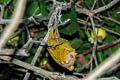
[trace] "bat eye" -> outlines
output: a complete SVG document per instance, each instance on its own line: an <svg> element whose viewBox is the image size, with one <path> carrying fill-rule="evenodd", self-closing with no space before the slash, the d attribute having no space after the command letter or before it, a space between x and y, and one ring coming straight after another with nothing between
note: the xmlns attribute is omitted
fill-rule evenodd
<svg viewBox="0 0 120 80"><path fill-rule="evenodd" d="M70 57L73 58L73 55L71 53Z"/></svg>

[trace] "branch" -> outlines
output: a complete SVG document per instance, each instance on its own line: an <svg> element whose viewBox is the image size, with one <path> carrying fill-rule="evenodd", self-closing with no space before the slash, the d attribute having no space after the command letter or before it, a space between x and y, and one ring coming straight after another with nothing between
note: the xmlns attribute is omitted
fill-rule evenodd
<svg viewBox="0 0 120 80"><path fill-rule="evenodd" d="M100 15L101 16L99 17L104 19L109 20L116 23L120 25L120 22L112 18Z"/></svg>
<svg viewBox="0 0 120 80"><path fill-rule="evenodd" d="M97 50L99 50L106 49L106 48L120 43L120 39L119 39L115 41L110 43L105 44L98 46L97 45ZM92 51L92 47L91 49L89 49L79 54L81 54L85 55L91 52ZM79 56L79 55L78 54L78 56Z"/></svg>
<svg viewBox="0 0 120 80"><path fill-rule="evenodd" d="M35 24L39 24L40 22L44 20L48 20L49 19L49 15L48 17L44 17L40 15L41 16L36 15L34 16L30 16L29 18L23 19L21 19L17 22L21 23L24 23L28 22L29 23L34 22ZM0 24L10 24L12 21L12 19L2 19L1 17L0 22Z"/></svg>
<svg viewBox="0 0 120 80"><path fill-rule="evenodd" d="M95 56L96 51L97 41L97 33L95 29L95 24L93 20L93 17L91 15L90 18L92 26L93 32L95 37L94 44L92 51L93 57L95 61L96 67L98 65L96 55Z"/></svg>
<svg viewBox="0 0 120 80"><path fill-rule="evenodd" d="M0 18L1 20L4 14L4 11L5 7L9 5L12 1L12 0L9 1L5 3L1 4L0 3L1 13Z"/></svg>
<svg viewBox="0 0 120 80"><path fill-rule="evenodd" d="M21 61L17 59L14 59L8 56L0 56L0 59L4 60L10 62L8 61L13 62L12 63L27 69L38 73L41 74L41 75L47 77L48 78L54 73L46 71L42 69L29 64ZM13 61L11 61L11 60L12 60Z"/></svg>
<svg viewBox="0 0 120 80"><path fill-rule="evenodd" d="M36 62L42 50L43 46L39 46L35 55L32 60L31 65L35 65ZM25 75L25 76L23 80L28 80L31 73L29 72L28 71Z"/></svg>
<svg viewBox="0 0 120 80"><path fill-rule="evenodd" d="M42 69L35 66L21 61L17 59L14 59L10 57L6 56L0 56L0 59L4 60L10 62L8 61L13 62L12 63L27 69L32 71L36 73L35 74L43 77L48 78L51 80L56 79L57 80L63 78L63 74L62 74L55 72L50 72ZM68 76L66 75L64 79L64 80L68 80L71 78L74 80L78 80L78 78L74 76ZM56 78L55 76L56 74ZM13 61L11 61L11 60L12 60ZM69 78L69 79L68 79L68 78Z"/></svg>
<svg viewBox="0 0 120 80"><path fill-rule="evenodd" d="M112 7L120 1L120 0L114 0L112 1L108 4L104 6L99 8L92 11L94 14L102 12L107 10Z"/></svg>
<svg viewBox="0 0 120 80"><path fill-rule="evenodd" d="M80 6L75 6L76 10L79 14L83 14L87 15L92 14L93 15L99 13L100 13L107 10L112 7L120 1L120 0L113 0L113 1L106 5L97 9L91 11L87 9Z"/></svg>
<svg viewBox="0 0 120 80"><path fill-rule="evenodd" d="M21 49L17 50L13 49L1 49L0 52L0 56L9 56L7 55L11 56L15 55L18 56L29 56L29 54L25 52L25 49ZM14 53L15 53L16 54L14 54Z"/></svg>
<svg viewBox="0 0 120 80"><path fill-rule="evenodd" d="M0 19L0 24L9 24L13 21L11 19Z"/></svg>
<svg viewBox="0 0 120 80"><path fill-rule="evenodd" d="M101 25L98 24L95 24L95 26L100 27L107 31L114 34L120 36L120 34L114 31L104 27L101 27ZM92 26L91 23L89 22L86 24L86 21L83 20L81 19L78 19L78 23L83 24L83 25ZM113 22L117 23L117 24L120 24L120 22L116 20L108 17L108 18L104 16L102 16L104 18ZM101 16L100 16L101 17Z"/></svg>
<svg viewBox="0 0 120 80"><path fill-rule="evenodd" d="M84 20L80 19L78 19L78 23L89 26L92 26L91 23ZM99 24L95 24L95 26L101 26ZM87 22L87 24L85 23Z"/></svg>
<svg viewBox="0 0 120 80"><path fill-rule="evenodd" d="M26 0L19 0L16 7L15 11L13 15L13 18L11 24L8 25L5 29L0 38L0 49L3 47L11 35L17 28L19 24L19 21L22 17L24 12Z"/></svg>
<svg viewBox="0 0 120 80"><path fill-rule="evenodd" d="M83 6L75 6L76 10L77 13L82 14L88 15L91 14L89 13L94 14L90 12L91 11L87 9L82 7Z"/></svg>
<svg viewBox="0 0 120 80"><path fill-rule="evenodd" d="M49 33L50 33L50 27L51 27L51 25L53 25L55 22L61 22L59 21L61 17L60 13L61 14L61 9L62 9L62 6L63 4L61 5L61 4L56 3L56 0L53 1L53 7L54 7L54 10L50 10L53 11L50 16L49 23L48 23L48 31L42 42L43 41L44 43L43 44L45 44L46 43L49 36ZM42 46L39 46L39 47L31 63L31 65L34 65L36 63L36 61L43 47ZM29 79L30 73L28 71L25 76L23 80L28 80ZM29 39L27 43L31 42L31 41L35 41L30 38L30 36L29 36ZM55 18L57 15L59 15L58 17L58 21L57 20L55 20ZM28 29L26 27L28 35L29 35L29 32ZM66 6L66 5L63 5ZM59 14L58 14L59 13ZM60 17L59 16L60 16ZM42 43L41 43L42 44Z"/></svg>
<svg viewBox="0 0 120 80"><path fill-rule="evenodd" d="M96 80L120 80L116 77L110 77L106 78L100 78Z"/></svg>
<svg viewBox="0 0 120 80"><path fill-rule="evenodd" d="M27 23L34 22L35 24L39 24L41 21L45 20L49 20L49 19L51 15L54 11L54 9L53 11L54 7L59 6L63 7L62 8L62 10L68 10L66 9L71 8L71 3L63 2L61 2L55 1L55 4L52 9L50 9L50 12L48 17L44 17L41 15L35 15L28 18L19 20L19 23L24 23L29 22ZM1 17L0 22L0 24L8 24L12 22L12 20L10 19L2 19ZM54 2L54 1L53 0L53 2Z"/></svg>
<svg viewBox="0 0 120 80"><path fill-rule="evenodd" d="M25 72L24 71L26 72L26 68L27 69L33 71L35 75L37 75L41 77L41 76L47 78L52 79L50 80L56 79L56 80L60 79L63 75L63 74L58 73L54 72L50 72L42 69L33 65L23 62L17 59L13 59L11 57L5 56L0 56L0 59L4 60L9 62L10 61L14 64L22 67L25 68L25 70L19 70L21 71ZM64 75L65 76L64 79L65 80L71 80L69 79L76 80L80 79L74 76L70 75ZM118 79L114 77L109 77L111 78L100 78L97 80L110 80L115 79L113 80L118 80ZM52 76L55 76L56 74L56 78ZM12 59L12 61L10 60ZM18 69L17 68L17 70L18 70Z"/></svg>
<svg viewBox="0 0 120 80"><path fill-rule="evenodd" d="M120 60L120 49L119 49L114 53L102 63L96 68L86 76L85 80L96 80L98 76L99 78L103 73L114 65L118 62L120 61L119 58Z"/></svg>

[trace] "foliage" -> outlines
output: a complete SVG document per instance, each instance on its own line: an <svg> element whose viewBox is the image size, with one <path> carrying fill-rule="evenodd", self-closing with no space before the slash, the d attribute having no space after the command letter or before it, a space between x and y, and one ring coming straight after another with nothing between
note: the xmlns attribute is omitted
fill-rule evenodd
<svg viewBox="0 0 120 80"><path fill-rule="evenodd" d="M62 26L59 27L60 36L68 40L73 48L75 48L78 54L85 51L86 50L93 47L93 43L92 45L88 40L88 38L85 31L85 25L82 25L78 23L78 18L86 20L86 16L85 15L81 15L77 13L74 6L73 5L70 9L63 11L62 12L62 21L66 21L64 20L69 19L71 20L66 24ZM49 14L49 10L51 6L52 8L52 3L47 2L47 0L31 0L27 0L27 4L26 9L24 16L24 18L27 18L33 15L39 15L41 12L42 16L47 17ZM107 31L107 35L105 39L102 43L98 43L98 46L104 44L112 42L118 39L120 35L117 35L112 32L118 32L116 33L120 34L120 29L119 24L109 20L103 19L103 21L101 22L96 22L103 27L109 29L109 31ZM54 60L49 56L47 49L46 51L46 46L45 46L42 51L39 58L40 60L37 61L39 61L43 59L45 58L49 58L48 59L49 68L44 67L44 69L51 71L56 71L63 72L66 71L66 73L68 72L66 69L62 69L60 66L58 64L56 67L56 63L52 61ZM96 52L97 58L99 64L101 63L114 52L119 48L120 48L120 44L119 44L112 46ZM32 29L37 29L37 30L34 34L33 38L39 40L41 40L40 36L46 31L47 31L47 25L48 21L42 21L40 25L35 25L29 28L29 32ZM108 10L99 15L101 15L105 16L109 14L111 18L116 19L114 20L120 21L120 14L117 14L116 11L118 11L120 8L119 4L118 4L113 8L112 8ZM13 0L13 1L9 6L5 8L4 17L5 19L9 19L13 13L14 7L16 4L16 0ZM18 38L18 35L20 39L18 43L17 42L18 46L17 47L19 48L29 39L25 36L29 36L25 33L27 32L25 31L21 33L20 32L17 36ZM39 45L37 44L32 47L32 49L28 52L32 55L30 57L26 58L19 58L22 60L30 63ZM9 73L12 77L9 78L9 80L18 80L22 79L24 76L22 72L18 71L14 71L14 73ZM90 9L93 4L94 0L83 0L83 1L80 5L88 9ZM88 73L84 71L86 70L85 69L79 70L80 67L84 65L80 64L78 60L76 60L75 65L76 67L75 71L78 72ZM116 70L117 71L106 73L108 74L102 75L105 76L115 76L120 78L120 72ZM32 76L31 80L41 80L43 79L37 76L33 75ZM105 6L102 3L103 0L98 0L98 6ZM87 55L85 55L85 59L89 62L91 54ZM114 0L104 0L105 4L107 4ZM4 3L9 1L11 0L0 0L0 3ZM21 29L25 26L21 24L19 28L20 29ZM11 48L12 44L11 46L6 45L5 47L7 48ZM35 64L37 65L35 66L39 66L40 61ZM21 78L19 79L15 76L19 76ZM63 2L66 0L60 0L59 1ZM10 68L14 68L17 66L13 66ZM120 67L117 68L119 71ZM61 68L61 69L59 70L56 70L60 68ZM89 67L87 70L89 71ZM94 67L96 66L94 65L93 65ZM90 28L92 29L91 26ZM38 2L40 1L40 3ZM41 30L42 29L44 30Z"/></svg>

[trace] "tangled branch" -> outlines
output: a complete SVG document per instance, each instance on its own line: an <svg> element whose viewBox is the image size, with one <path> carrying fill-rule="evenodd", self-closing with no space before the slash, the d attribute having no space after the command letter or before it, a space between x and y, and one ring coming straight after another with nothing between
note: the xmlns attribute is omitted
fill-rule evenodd
<svg viewBox="0 0 120 80"><path fill-rule="evenodd" d="M44 17L41 15L35 15L25 19L22 19L23 13L24 13L25 5L26 1L24 0L20 0L17 5L17 7L13 15L13 19L3 19L2 17L4 12L4 8L2 8L9 4L7 2L4 6L0 5L1 9L0 24L11 24L7 26L2 35L0 38L0 54L0 59L4 60L8 62L10 62L14 64L22 67L26 69L26 74L23 80L28 80L29 77L31 73L27 71L30 71L28 70L38 73L34 75L38 75L49 79L61 79L68 80L72 79L74 80L78 80L79 78L72 75L73 76L66 75L56 72L50 72L35 66L34 65L36 62L42 50L43 46L40 46L47 44L47 41L50 31L49 27L53 25L54 23L58 25L56 26L60 26L65 24L71 19L68 19L63 22L59 19L61 18L61 10L68 10L66 9L71 8L72 4L71 3L63 2L59 2L55 0L52 0L53 4L48 17ZM33 22L38 25L45 20L49 21L48 26L48 30L46 35L42 41L33 40L30 36L30 33L29 33L28 34L29 38L26 44L24 44L22 48L17 51L16 56L18 55L25 56L29 56L27 52L24 50L29 46L30 48L32 47L33 43L37 43L40 44L40 45L37 50L35 54L33 59L32 60L31 64L26 63L17 59L10 57L7 55L12 55L14 51L13 49L11 50L4 50L2 49L5 44L11 35L10 34L16 30L20 23L24 23L26 22L28 23ZM113 0L113 1L106 5L97 9L92 9L90 10L82 7L78 5L75 5L76 11L79 14L84 14L90 17L91 23L88 23L87 24L92 26L94 32L95 38L95 40L93 48L89 49L82 53L84 55L88 54L89 53L93 50L94 56L96 51L96 50L100 50L117 44L120 43L120 39L115 41L111 43L106 44L98 46L97 45L97 40L96 36L95 25L99 26L99 24L97 24L94 22L94 18L100 21L102 21L101 17L102 18L107 19L112 21L118 24L120 24L120 22L115 20L111 18L108 18L104 16L97 16L94 14L98 14L105 11L109 9L119 2L120 0ZM99 72L97 69L93 70L96 71L93 73L91 73L84 79L88 80L92 80L97 77L103 74L101 73L111 67L110 65L111 65L110 61L109 61L111 57L106 61L99 66L101 67L96 67L101 69L100 70ZM112 56L113 59L111 59L112 63L117 62L118 62L120 55L117 53L116 53L112 55L116 56L114 57ZM86 22L88 22L88 20L86 21L83 20L79 22L86 25ZM57 16L58 16L58 19L56 21L55 17ZM107 80L113 79L113 78L114 77L106 79ZM103 78L101 78L97 80L103 80ZM106 65L106 67L103 67L103 65ZM60 13L59 15L59 17L57 13ZM116 80L118 79L116 78L114 78ZM117 57L116 59L114 58ZM32 45L30 46L28 45ZM60 23L57 23L58 22ZM28 31L29 32L29 29ZM107 63L109 64L106 64Z"/></svg>

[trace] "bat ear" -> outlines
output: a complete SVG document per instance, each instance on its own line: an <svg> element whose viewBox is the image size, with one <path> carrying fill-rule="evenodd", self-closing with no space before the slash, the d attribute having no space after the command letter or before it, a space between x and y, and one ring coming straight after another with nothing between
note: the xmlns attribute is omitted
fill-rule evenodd
<svg viewBox="0 0 120 80"><path fill-rule="evenodd" d="M54 37L57 38L59 38L60 37L58 29L56 28L54 33Z"/></svg>
<svg viewBox="0 0 120 80"><path fill-rule="evenodd" d="M50 33L48 39L48 41L54 38L53 29L53 27L51 27Z"/></svg>

